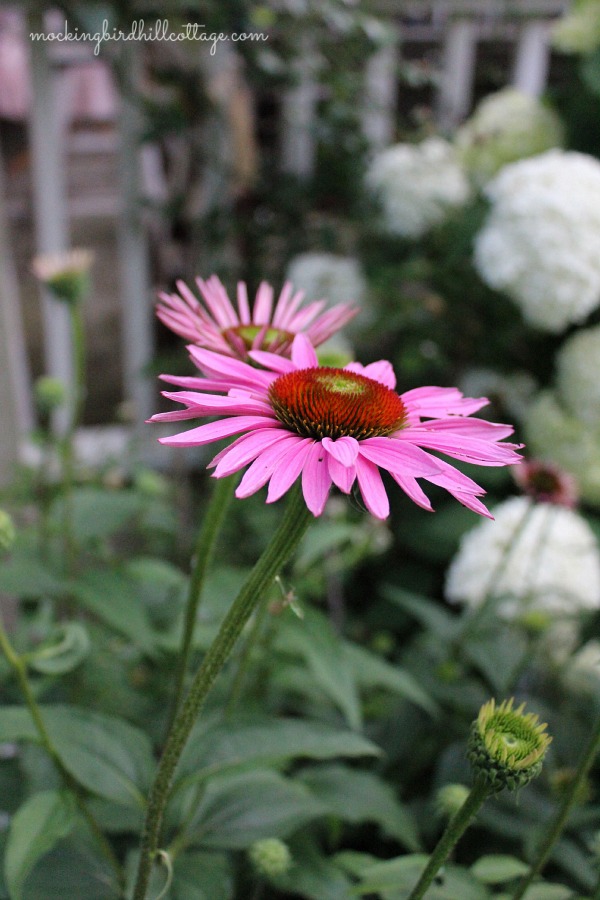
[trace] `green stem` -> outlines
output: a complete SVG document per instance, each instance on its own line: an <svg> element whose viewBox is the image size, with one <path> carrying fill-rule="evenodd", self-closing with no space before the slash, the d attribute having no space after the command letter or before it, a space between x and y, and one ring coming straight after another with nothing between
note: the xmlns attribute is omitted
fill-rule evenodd
<svg viewBox="0 0 600 900"><path fill-rule="evenodd" d="M178 658L175 680L175 689L169 725L169 730L173 723L182 701L186 676L189 666L193 635L197 617L197 613L207 571L211 560L218 535L226 513L232 498L236 482L235 476L216 480L213 493L205 512L202 525L199 531L194 554L194 565L189 587L180 652Z"/></svg>
<svg viewBox="0 0 600 900"><path fill-rule="evenodd" d="M520 881L514 894L512 900L520 900L524 895L536 876L541 872L549 857L552 849L562 832L578 796L582 785L589 772L600 747L600 719L599 717L578 766L575 776L564 797L563 801L550 822L543 838L536 850L536 856L526 876ZM600 884L595 896L600 898Z"/></svg>
<svg viewBox="0 0 600 900"><path fill-rule="evenodd" d="M450 821L445 831L433 852L426 867L417 884L407 900L420 900L428 889L437 873L446 861L450 853L490 793L490 787L484 779L477 779L464 803Z"/></svg>
<svg viewBox="0 0 600 900"><path fill-rule="evenodd" d="M230 608L190 687L189 691L173 722L150 792L141 845L141 852L133 900L145 900L153 863L157 851L162 821L175 771L185 745L199 713L212 686L252 613L269 588L274 578L296 549L312 518L297 486L290 495L282 522Z"/></svg>
<svg viewBox="0 0 600 900"><path fill-rule="evenodd" d="M75 797L79 809L95 836L102 851L116 874L119 884L123 886L124 878L122 869L110 844L94 818L88 809L81 794L81 788L64 764L56 748L46 727L27 675L26 665L23 659L16 653L0 619L0 648L14 671L28 709L39 736L41 745L51 759L63 782L71 791Z"/></svg>

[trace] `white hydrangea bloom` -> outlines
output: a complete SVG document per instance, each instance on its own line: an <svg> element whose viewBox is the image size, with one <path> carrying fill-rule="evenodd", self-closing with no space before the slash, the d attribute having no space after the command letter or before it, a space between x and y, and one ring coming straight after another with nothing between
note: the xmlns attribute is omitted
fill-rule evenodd
<svg viewBox="0 0 600 900"><path fill-rule="evenodd" d="M506 166L487 186L486 193L493 204L489 216L475 243L475 264L483 280L493 288L504 291L517 303L527 321L542 330L558 333L572 323L582 322L592 310L600 305L600 161L584 154L552 150L541 155Z"/></svg>
<svg viewBox="0 0 600 900"><path fill-rule="evenodd" d="M577 653L572 656L564 674L565 685L572 690L578 692L597 692L600 685L600 642L592 638L582 646Z"/></svg>
<svg viewBox="0 0 600 900"><path fill-rule="evenodd" d="M542 153L548 149L562 145L563 139L563 128L559 117L538 99L513 88L506 88L484 98L479 104L470 118L458 130L455 137L455 144L460 159L478 183L484 183L506 164Z"/></svg>
<svg viewBox="0 0 600 900"><path fill-rule="evenodd" d="M571 615L600 607L600 553L595 537L585 519L572 510L552 504L534 503L525 497L513 497L494 509L495 520L486 520L464 536L447 575L446 594L450 601L479 607L488 595L497 598L495 608L500 616L510 620L525 619L533 613L545 614L550 617Z"/></svg>
<svg viewBox="0 0 600 900"><path fill-rule="evenodd" d="M590 53L600 45L600 6L596 0L578 0L566 15L559 19L553 30L552 41L555 47L561 51L585 54Z"/></svg>
<svg viewBox="0 0 600 900"><path fill-rule="evenodd" d="M553 462L572 474L576 478L578 494L586 502L593 505L600 505L600 424L593 426L564 410L551 390L540 393L529 408L525 423L525 440L531 454L542 460Z"/></svg>
<svg viewBox="0 0 600 900"><path fill-rule="evenodd" d="M576 332L564 343L556 357L557 373L557 385L559 394L568 409L581 420L592 425L600 425L600 325Z"/></svg>
<svg viewBox="0 0 600 900"><path fill-rule="evenodd" d="M292 283L296 289L304 291L307 300L312 301L327 299L333 304L352 301L359 303L365 299L367 289L365 277L358 261L352 257L344 257L328 253L304 253L293 258L288 266L286 276Z"/></svg>
<svg viewBox="0 0 600 900"><path fill-rule="evenodd" d="M386 149L375 156L366 175L366 184L380 202L383 215L383 227L391 234L409 238L419 238L434 226L440 224L452 210L465 204L469 198L470 188L466 174L456 157L455 150L449 142L434 136L418 144L397 144Z"/></svg>

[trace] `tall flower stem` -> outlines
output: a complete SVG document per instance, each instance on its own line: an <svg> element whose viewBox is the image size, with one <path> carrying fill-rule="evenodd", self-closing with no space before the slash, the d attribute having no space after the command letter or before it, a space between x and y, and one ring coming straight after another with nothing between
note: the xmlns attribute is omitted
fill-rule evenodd
<svg viewBox="0 0 600 900"><path fill-rule="evenodd" d="M485 800L491 793L490 786L484 778L477 778L469 794L464 803L449 822L445 831L430 857L429 861L417 884L409 896L408 900L420 900L430 886L437 873L446 861L450 853L467 828Z"/></svg>
<svg viewBox="0 0 600 900"><path fill-rule="evenodd" d="M196 623L197 613L207 572L224 518L232 498L236 480L234 476L216 480L211 498L204 514L202 525L199 531L194 552L194 563L189 588L182 637L175 678L175 690L169 727L172 723L180 707L183 696L186 676L189 666L194 628Z"/></svg>
<svg viewBox="0 0 600 900"><path fill-rule="evenodd" d="M549 857L553 847L561 835L581 788L600 749L600 717L599 717L580 761L574 778L570 786L536 850L535 858L526 876L520 881L514 894L512 900L521 900L537 875L541 872ZM595 896L600 898L600 884Z"/></svg>
<svg viewBox="0 0 600 900"><path fill-rule="evenodd" d="M298 486L290 494L283 520L229 610L190 687L188 694L179 709L172 724L150 793L142 837L140 858L133 900L145 900L153 863L158 847L162 820L169 796L175 770L193 726L210 690L253 611L264 596L275 577L296 549L312 518Z"/></svg>
<svg viewBox="0 0 600 900"><path fill-rule="evenodd" d="M98 824L88 809L82 795L81 788L64 764L60 755L47 729L27 676L26 664L23 659L14 649L5 630L3 623L0 619L0 648L14 672L28 709L39 736L41 745L51 760L65 785L70 789L76 800L79 809L95 837L102 852L115 872L118 882L122 887L123 881L123 872L111 846Z"/></svg>

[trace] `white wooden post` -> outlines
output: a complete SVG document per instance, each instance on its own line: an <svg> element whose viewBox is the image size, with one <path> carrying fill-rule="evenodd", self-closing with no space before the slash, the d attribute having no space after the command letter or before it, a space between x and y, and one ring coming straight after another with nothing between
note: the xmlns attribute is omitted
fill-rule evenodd
<svg viewBox="0 0 600 900"><path fill-rule="evenodd" d="M4 175L3 166L0 158L0 422L0 484L8 484L13 474L14 465L18 460L20 445L23 438L33 427L30 393L30 383L26 351L20 314L17 280L9 238L8 220L5 206Z"/></svg>
<svg viewBox="0 0 600 900"><path fill-rule="evenodd" d="M477 30L475 21L469 18L457 18L449 22L444 42L440 88L437 101L437 115L438 123L442 129L451 128L460 122L467 114L471 105L475 67Z"/></svg>
<svg viewBox="0 0 600 900"><path fill-rule="evenodd" d="M136 92L138 86L139 48L134 44L126 44L121 59L121 106L119 118L119 162L121 207L119 217L118 235L122 309L123 364L126 398L132 403L134 420L138 433L142 434L143 421L152 413L153 389L144 370L153 355L153 308L150 283L148 245L141 218L141 171L139 142L141 127L141 118Z"/></svg>
<svg viewBox="0 0 600 900"><path fill-rule="evenodd" d="M512 82L514 87L532 96L539 96L545 88L550 60L550 22L539 19L533 19L526 22L521 29L516 50Z"/></svg>
<svg viewBox="0 0 600 900"><path fill-rule="evenodd" d="M294 68L297 75L298 83L284 94L282 122L281 147L281 162L283 171L308 179L314 170L316 153L316 139L314 131L315 114L318 95L318 84L313 76L314 62L314 49L310 40L305 37L299 49L299 55L295 61Z"/></svg>
<svg viewBox="0 0 600 900"><path fill-rule="evenodd" d="M393 141L395 129L395 112L397 96L398 74L397 76L398 50L396 42L390 42L370 56L366 66L365 77L364 106L362 116L362 130L372 149L377 150L389 145Z"/></svg>
<svg viewBox="0 0 600 900"><path fill-rule="evenodd" d="M32 160L33 202L34 207L36 247L37 253L59 253L65 251L69 245L66 180L64 161L64 111L58 101L58 74L48 59L47 44L42 41L30 41L32 88L32 104L30 116L30 144ZM68 386L72 386L74 369L71 348L69 315L67 307L53 300L43 288L41 292L46 366L48 374L58 378ZM44 16L32 11L29 18L30 32L44 31ZM69 412L66 408L58 411L53 423L59 431L66 427Z"/></svg>

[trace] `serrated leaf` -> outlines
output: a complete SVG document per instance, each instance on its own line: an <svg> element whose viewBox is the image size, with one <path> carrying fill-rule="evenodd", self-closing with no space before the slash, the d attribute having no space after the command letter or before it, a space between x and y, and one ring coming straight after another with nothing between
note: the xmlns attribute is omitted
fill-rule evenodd
<svg viewBox="0 0 600 900"><path fill-rule="evenodd" d="M131 490L111 491L94 487L80 487L74 491L71 499L72 509L72 529L79 544L106 538L116 533L144 509L145 499L138 493ZM51 507L51 517L58 522L62 522L64 500L59 497Z"/></svg>
<svg viewBox="0 0 600 900"><path fill-rule="evenodd" d="M414 703L434 716L438 711L437 704L422 688L416 679L408 672L398 666L393 665L365 649L349 642L344 642L344 652L352 668L356 680L360 686L368 688L377 687L386 688Z"/></svg>
<svg viewBox="0 0 600 900"><path fill-rule="evenodd" d="M361 726L361 708L355 679L341 640L335 632L326 617L316 610L306 609L304 620L288 617L284 627L279 630L277 641L278 648L289 653L294 653L303 657L311 673L329 699L337 705L351 728L358 730Z"/></svg>
<svg viewBox="0 0 600 900"><path fill-rule="evenodd" d="M391 787L375 774L339 765L329 765L306 769L300 776L303 783L307 785L332 814L347 822L355 823L372 822L379 824L386 835L395 839L410 850L415 851L421 849L416 825L410 812L397 800Z"/></svg>
<svg viewBox="0 0 600 900"><path fill-rule="evenodd" d="M174 875L170 895L173 900L231 900L234 895L234 884L230 861L226 855L214 852L188 851L177 857L174 868Z"/></svg>
<svg viewBox="0 0 600 900"><path fill-rule="evenodd" d="M19 533L8 558L3 559L0 569L0 592L17 597L25 597L56 596L64 594L66 587L65 582L40 560L39 542L35 536L29 532Z"/></svg>
<svg viewBox="0 0 600 900"><path fill-rule="evenodd" d="M458 630L458 619L437 603L427 597L407 591L396 586L386 585L383 589L383 595L411 615L427 629L433 632L441 638L445 639L452 636Z"/></svg>
<svg viewBox="0 0 600 900"><path fill-rule="evenodd" d="M26 659L28 665L36 671L48 675L61 675L73 670L83 661L90 651L90 640L85 626L78 622L66 622L57 626L49 637L32 652L27 654Z"/></svg>
<svg viewBox="0 0 600 900"><path fill-rule="evenodd" d="M378 747L362 735L323 723L297 719L286 719L282 718L256 722L235 722L215 726L208 730L201 724L197 725L188 742L180 764L181 780L187 781L190 775L196 779L222 773L235 768L276 763L295 758L307 758L323 760L338 757L378 756L381 752Z"/></svg>
<svg viewBox="0 0 600 900"><path fill-rule="evenodd" d="M131 580L122 572L103 569L101 570L89 570L72 583L71 592L86 609L115 631L123 635L147 653L151 655L156 653L157 636L150 625L145 611L138 600L135 588Z"/></svg>
<svg viewBox="0 0 600 900"><path fill-rule="evenodd" d="M122 720L102 714L68 706L41 706L40 711L49 734L65 766L78 782L94 793L125 805L137 807L143 806L145 795L153 773L154 763L150 742L146 734ZM20 707L1 707L0 712L0 741L28 740L38 743L39 737L27 709Z"/></svg>
<svg viewBox="0 0 600 900"><path fill-rule="evenodd" d="M522 861L508 855L497 854L483 856L472 865L470 869L471 873L480 881L487 884L500 884L523 875L529 870L529 866Z"/></svg>
<svg viewBox="0 0 600 900"><path fill-rule="evenodd" d="M65 837L74 826L76 815L74 798L66 792L52 791L45 791L32 795L16 812L12 820L6 848L4 867L6 883L12 900L23 900L23 887L27 877L39 859L51 850L60 839Z"/></svg>
<svg viewBox="0 0 600 900"><path fill-rule="evenodd" d="M256 840L268 837L285 838L298 828L310 820L324 815L326 810L307 788L271 770L256 771L210 780L190 826L189 837L201 846L225 849L241 849L249 847Z"/></svg>

